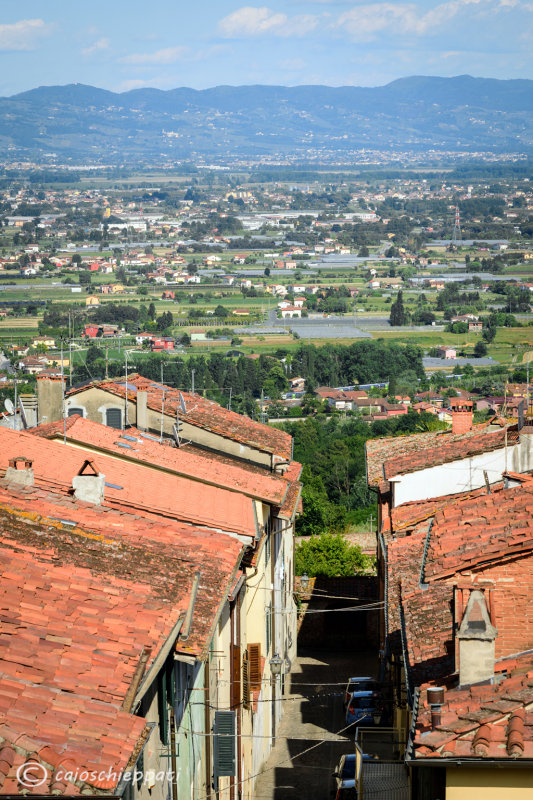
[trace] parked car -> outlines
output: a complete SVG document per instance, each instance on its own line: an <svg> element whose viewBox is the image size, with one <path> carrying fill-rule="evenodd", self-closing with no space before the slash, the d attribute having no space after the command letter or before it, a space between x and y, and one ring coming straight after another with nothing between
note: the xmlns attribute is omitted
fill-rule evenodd
<svg viewBox="0 0 533 800"><path fill-rule="evenodd" d="M333 775L336 780L336 786L333 791L335 800L356 800L357 796L357 792L355 780L356 758L355 753L341 756L339 763ZM362 754L363 761L370 761L375 759L372 755Z"/></svg>
<svg viewBox="0 0 533 800"><path fill-rule="evenodd" d="M345 691L344 704L345 708L350 701L352 694L357 691L378 691L380 687L376 680L367 676L360 677L349 677Z"/></svg>
<svg viewBox="0 0 533 800"><path fill-rule="evenodd" d="M377 691L354 691L347 706L345 718L346 725L358 725L371 726L382 723L385 710L385 704L384 699L381 693Z"/></svg>
<svg viewBox="0 0 533 800"><path fill-rule="evenodd" d="M355 778L356 758L355 754L351 754L343 755L333 775L336 780L335 800L356 800L357 796L357 792L355 784Z"/></svg>

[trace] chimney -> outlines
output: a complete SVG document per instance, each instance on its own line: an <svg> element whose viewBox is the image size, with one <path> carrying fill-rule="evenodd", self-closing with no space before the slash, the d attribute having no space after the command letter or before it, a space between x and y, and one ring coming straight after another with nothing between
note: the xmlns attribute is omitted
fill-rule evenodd
<svg viewBox="0 0 533 800"><path fill-rule="evenodd" d="M9 459L9 464L4 477L8 483L29 487L34 485L34 472L32 468L32 460L22 456Z"/></svg>
<svg viewBox="0 0 533 800"><path fill-rule="evenodd" d="M65 385L65 381L61 377L49 376L37 377L38 415L38 423L49 423L63 419L63 400Z"/></svg>
<svg viewBox="0 0 533 800"><path fill-rule="evenodd" d="M96 505L101 505L104 498L105 486L105 475L99 473L93 461L85 460L77 475L73 477L73 484L74 496L79 500Z"/></svg>
<svg viewBox="0 0 533 800"><path fill-rule="evenodd" d="M138 390L136 396L136 425L139 430L146 431L149 429L148 422L148 415L147 400L148 394L147 390Z"/></svg>
<svg viewBox="0 0 533 800"><path fill-rule="evenodd" d="M473 401L462 398L450 398L450 406L452 418L452 434L458 434L467 432L472 429L473 419Z"/></svg>
<svg viewBox="0 0 533 800"><path fill-rule="evenodd" d="M458 633L459 647L459 686L467 686L471 684L489 681L494 678L495 651L495 641L497 634L497 629L491 624L484 593L474 588L471 592Z"/></svg>
<svg viewBox="0 0 533 800"><path fill-rule="evenodd" d="M445 691L443 687L431 687L427 689L427 701L430 706L431 714L431 729L434 730L438 728L441 724L441 710L444 703L444 693Z"/></svg>

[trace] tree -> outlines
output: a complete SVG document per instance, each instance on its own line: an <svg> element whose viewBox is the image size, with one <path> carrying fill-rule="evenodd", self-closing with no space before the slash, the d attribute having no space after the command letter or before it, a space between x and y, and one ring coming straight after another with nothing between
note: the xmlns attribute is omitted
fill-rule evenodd
<svg viewBox="0 0 533 800"><path fill-rule="evenodd" d="M155 303L151 302L148 308L148 316L150 320L154 320L156 316L156 310Z"/></svg>
<svg viewBox="0 0 533 800"><path fill-rule="evenodd" d="M156 326L158 331L162 332L169 328L171 328L173 324L173 317L171 312L165 312L157 318L156 321Z"/></svg>
<svg viewBox="0 0 533 800"><path fill-rule="evenodd" d="M86 358L86 365L91 366L97 359L101 359L105 357L104 351L100 348L94 345L90 345L87 351Z"/></svg>
<svg viewBox="0 0 533 800"><path fill-rule="evenodd" d="M482 336L485 342L490 343L493 341L496 335L496 328L491 326L486 326L482 332Z"/></svg>
<svg viewBox="0 0 533 800"><path fill-rule="evenodd" d="M487 349L487 345L482 341L478 341L475 346L474 349L474 356L477 357L482 357L486 356L488 351Z"/></svg>
<svg viewBox="0 0 533 800"><path fill-rule="evenodd" d="M391 326L403 326L408 324L408 316L404 308L403 301L403 293L399 289L396 300L391 306L389 322Z"/></svg>
<svg viewBox="0 0 533 800"><path fill-rule="evenodd" d="M449 325L448 328L449 332L456 334L463 334L468 332L468 324L462 321L458 321Z"/></svg>
<svg viewBox="0 0 533 800"><path fill-rule="evenodd" d="M323 533L299 544L295 550L295 571L298 576L306 573L311 577L321 576L328 577L349 577L366 571L371 566L371 559L363 554L360 547L356 545L350 545L342 535L338 534Z"/></svg>

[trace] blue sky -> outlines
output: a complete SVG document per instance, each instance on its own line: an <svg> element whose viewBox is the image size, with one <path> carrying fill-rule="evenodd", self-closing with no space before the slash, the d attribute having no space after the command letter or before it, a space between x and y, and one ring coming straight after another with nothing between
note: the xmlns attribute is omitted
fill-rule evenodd
<svg viewBox="0 0 533 800"><path fill-rule="evenodd" d="M256 83L290 85L311 84L377 86L406 75L470 75L499 78L533 78L533 0L477 0L356 2L344 0L273 0L264 4L243 4L235 0L151 0L88 0L25 0L21 3L3 3L0 31L0 95L6 96L38 86L80 82L120 92L146 85L163 89L187 86L200 89L222 84L239 85Z"/></svg>

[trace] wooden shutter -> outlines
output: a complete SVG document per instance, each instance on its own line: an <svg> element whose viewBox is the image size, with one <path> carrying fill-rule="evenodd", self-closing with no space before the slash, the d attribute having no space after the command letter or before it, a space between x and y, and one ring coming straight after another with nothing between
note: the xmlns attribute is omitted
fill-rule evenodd
<svg viewBox="0 0 533 800"><path fill-rule="evenodd" d="M251 700L250 695L249 664L248 656L248 652L249 651L245 650L243 655L242 674L243 696L243 706L249 709Z"/></svg>
<svg viewBox="0 0 533 800"><path fill-rule="evenodd" d="M235 711L216 711L214 723L214 766L215 788L218 791L218 779L222 777L235 776L236 772L236 759L235 734L236 728Z"/></svg>
<svg viewBox="0 0 533 800"><path fill-rule="evenodd" d="M231 707L235 708L239 706L241 701L241 652L240 647L232 644L231 649L232 672L231 679Z"/></svg>
<svg viewBox="0 0 533 800"><path fill-rule="evenodd" d="M253 690L261 690L261 643L248 644L249 677L250 689Z"/></svg>

